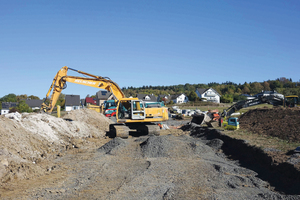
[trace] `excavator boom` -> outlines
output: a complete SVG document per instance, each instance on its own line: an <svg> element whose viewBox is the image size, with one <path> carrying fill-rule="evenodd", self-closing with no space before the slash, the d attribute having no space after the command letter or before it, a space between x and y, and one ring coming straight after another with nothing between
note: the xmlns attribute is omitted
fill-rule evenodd
<svg viewBox="0 0 300 200"><path fill-rule="evenodd" d="M96 76L82 71L73 69L66 66L65 66L59 70L55 76L53 80L49 90L48 91L44 102L41 107L46 112L51 113L54 108L57 101L62 91L66 86L66 82L69 82L83 85L97 88L102 89L104 89L112 93L117 100L118 100L125 97L124 93L122 91L118 85L107 77ZM89 77L85 77L69 76L67 74L68 70L71 70ZM52 93L49 104L47 106L46 102L49 97L51 93L52 90Z"/></svg>

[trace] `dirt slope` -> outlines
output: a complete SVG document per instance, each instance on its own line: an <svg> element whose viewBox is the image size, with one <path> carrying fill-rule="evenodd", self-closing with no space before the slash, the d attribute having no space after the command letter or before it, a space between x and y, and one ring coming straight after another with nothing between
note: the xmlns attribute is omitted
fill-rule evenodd
<svg viewBox="0 0 300 200"><path fill-rule="evenodd" d="M51 169L52 165L47 162L58 156L63 155L66 150L74 148L74 147L85 146L81 144L88 141L81 139L86 138L96 138L105 140L105 135L111 121L103 115L100 114L92 110L84 109L83 110L73 111L66 115L64 119L54 117L47 114L38 114L34 113L30 114L26 113L21 115L19 114L11 114L6 116L0 116L0 182L8 182L14 179L24 179L43 174ZM42 162L43 161L42 165L37 165Z"/></svg>
<svg viewBox="0 0 300 200"><path fill-rule="evenodd" d="M300 108L281 108L267 109L256 109L250 110L244 114L240 118L240 124L241 128L246 129L254 133L278 137L284 139L296 142L300 142Z"/></svg>

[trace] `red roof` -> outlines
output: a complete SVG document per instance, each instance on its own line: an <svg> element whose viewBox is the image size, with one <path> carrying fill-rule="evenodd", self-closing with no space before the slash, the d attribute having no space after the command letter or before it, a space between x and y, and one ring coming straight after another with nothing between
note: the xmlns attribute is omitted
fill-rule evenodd
<svg viewBox="0 0 300 200"><path fill-rule="evenodd" d="M86 97L86 105L88 103L96 105L96 100L91 97Z"/></svg>

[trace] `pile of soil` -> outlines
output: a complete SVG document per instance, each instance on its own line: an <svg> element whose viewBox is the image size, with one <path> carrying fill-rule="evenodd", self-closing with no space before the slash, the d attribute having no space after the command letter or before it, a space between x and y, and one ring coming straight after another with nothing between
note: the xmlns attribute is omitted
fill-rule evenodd
<svg viewBox="0 0 300 200"><path fill-rule="evenodd" d="M83 109L81 110L72 111L62 118L58 118L47 114L27 113L22 114L14 113L0 116L0 184L8 182L11 180L20 179L26 179L43 174L53 167L50 161L58 156L62 156L67 150L81 146L84 147L83 142L90 142L84 138L97 138L99 142L102 138L105 142L105 136L111 121L103 115L89 109Z"/></svg>
<svg viewBox="0 0 300 200"><path fill-rule="evenodd" d="M256 109L250 110L244 114L239 118L240 126L242 129L246 129L254 133L275 137L295 142L300 142L300 108L274 108L272 109L262 108L260 109Z"/></svg>

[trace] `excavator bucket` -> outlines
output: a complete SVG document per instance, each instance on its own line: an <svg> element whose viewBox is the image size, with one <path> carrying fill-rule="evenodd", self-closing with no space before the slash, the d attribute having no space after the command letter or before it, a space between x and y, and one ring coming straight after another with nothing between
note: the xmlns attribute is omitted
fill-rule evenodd
<svg viewBox="0 0 300 200"><path fill-rule="evenodd" d="M218 125L218 121L214 120L208 115L204 113L200 113L202 114L195 114L193 117L191 122L195 123L200 125L205 124L209 127L217 127Z"/></svg>

